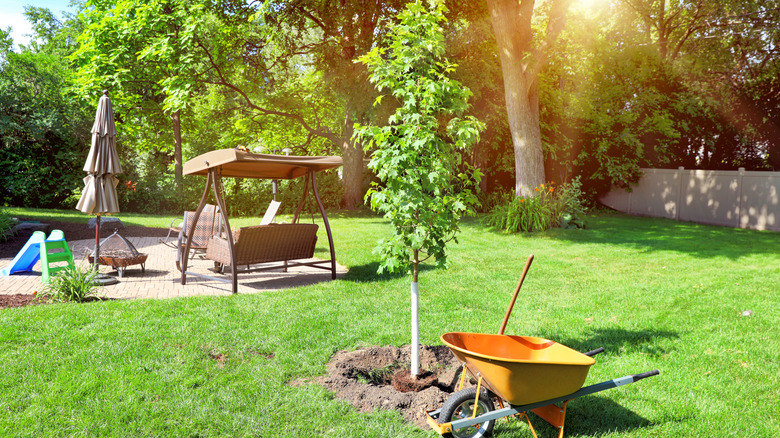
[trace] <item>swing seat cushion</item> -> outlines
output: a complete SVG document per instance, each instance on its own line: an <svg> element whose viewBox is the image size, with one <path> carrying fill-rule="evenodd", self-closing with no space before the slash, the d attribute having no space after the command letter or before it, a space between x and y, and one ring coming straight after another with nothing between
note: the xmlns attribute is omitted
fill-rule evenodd
<svg viewBox="0 0 780 438"><path fill-rule="evenodd" d="M314 254L317 238L318 225L314 224L268 224L240 228L233 233L236 261L237 266L283 261L312 258ZM210 238L206 251L206 258L227 266L231 266L229 242L226 238L219 236Z"/></svg>

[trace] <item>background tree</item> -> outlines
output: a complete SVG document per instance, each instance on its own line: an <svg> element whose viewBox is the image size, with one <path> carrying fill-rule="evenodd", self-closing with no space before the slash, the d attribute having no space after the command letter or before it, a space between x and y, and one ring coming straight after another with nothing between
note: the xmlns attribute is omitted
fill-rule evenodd
<svg viewBox="0 0 780 438"><path fill-rule="evenodd" d="M79 38L80 46L72 58L79 67L79 83L82 96L92 98L106 88L110 91L117 117L122 125L123 134L131 138L148 138L148 133L163 130L170 133L168 142L147 144L146 149L172 151L176 192L182 192L182 141L181 118L198 84L197 79L202 72L202 59L198 57L197 35L204 30L210 15L206 3L176 0L158 1L94 0L82 11L81 16L86 28Z"/></svg>
<svg viewBox="0 0 780 438"><path fill-rule="evenodd" d="M472 92L468 113L484 123L488 128L481 133L479 142L474 145L468 158L469 162L483 173L484 177L480 180L481 208L488 209L492 206L487 192L502 192L515 188L515 169L511 134L507 119L501 65L497 55L497 49L487 5L483 2L448 2L447 22L443 23L447 57L458 65L457 70L452 73L451 77L460 82Z"/></svg>
<svg viewBox="0 0 780 438"><path fill-rule="evenodd" d="M741 166L756 170L771 168L773 123L767 115L772 113L751 90L770 90L773 86L752 88L753 84L769 84L776 67L776 50L771 42L777 38L777 12L772 5L761 5L750 2L674 2L630 0L605 4L600 8L570 7L568 19L578 26L568 26L562 33L540 77L540 110L548 178L559 182L579 174L592 200L596 199L614 185L628 187L641 176L640 167L734 169Z"/></svg>
<svg viewBox="0 0 780 438"><path fill-rule="evenodd" d="M335 126L321 125L316 127L309 123L301 123L302 127L312 135L325 138L339 148L344 161L343 172L344 200L343 207L350 209L362 204L364 189L364 158L363 147L354 143L353 126L355 122L365 123L372 119L372 103L377 95L368 82L365 66L356 62L358 58L368 52L385 33L384 22L405 4L407 0L368 0L299 0L293 1L266 1L261 10L267 38L280 52L281 57L289 58L292 54L308 57L308 66L321 73L320 85L325 87L335 103L340 106L341 122ZM301 121L305 119L303 109L299 102L293 106L280 107L279 110Z"/></svg>
<svg viewBox="0 0 780 438"><path fill-rule="evenodd" d="M380 272L385 269L392 272L409 269L412 275L411 289L412 301L412 375L418 375L418 353L419 347L417 319L419 263L431 257L440 265L446 265L446 243L456 237L461 217L470 212L477 199L473 190L479 179L479 172L470 172L462 159L469 146L475 143L483 126L471 117L459 118L467 110L470 91L448 76L456 67L445 58L444 38L441 25L445 18L443 1L432 1L429 10L419 2L411 3L398 15L399 22L390 27L388 48L376 47L359 60L368 66L372 81L380 92L387 90L397 99L398 107L385 126L361 126L356 129L356 137L366 142L365 148L375 148L368 166L376 172L382 183L368 192L372 209L381 212L393 225L393 236L382 241L378 249L382 258Z"/></svg>
<svg viewBox="0 0 780 438"><path fill-rule="evenodd" d="M7 32L0 31L0 129L0 189L0 204L42 207L62 207L75 188L82 187L80 170L89 145L89 132L94 116L94 110L80 104L69 91L74 73L62 58L72 46L64 43L77 26L77 22L71 19L60 22L49 11L27 7L25 14L34 24L31 44L21 47L21 53L12 52L12 42Z"/></svg>
<svg viewBox="0 0 780 438"><path fill-rule="evenodd" d="M564 17L570 0L551 0L545 38L534 38L533 23L535 0L487 0L502 68L505 94L506 110L514 148L515 170L515 191L517 196L528 197L534 195L533 188L545 182L543 150L540 126L538 84L539 74L546 62L549 50L564 27Z"/></svg>

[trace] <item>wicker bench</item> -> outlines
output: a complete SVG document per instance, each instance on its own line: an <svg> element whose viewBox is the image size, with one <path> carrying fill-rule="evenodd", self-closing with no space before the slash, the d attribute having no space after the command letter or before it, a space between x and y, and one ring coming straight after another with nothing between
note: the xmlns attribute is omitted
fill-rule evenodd
<svg viewBox="0 0 780 438"><path fill-rule="evenodd" d="M238 228L233 234L235 248L236 266L248 266L253 264L313 258L317 238L318 224L269 224ZM229 243L226 238L215 236L210 239L206 251L206 258L224 266L231 266Z"/></svg>

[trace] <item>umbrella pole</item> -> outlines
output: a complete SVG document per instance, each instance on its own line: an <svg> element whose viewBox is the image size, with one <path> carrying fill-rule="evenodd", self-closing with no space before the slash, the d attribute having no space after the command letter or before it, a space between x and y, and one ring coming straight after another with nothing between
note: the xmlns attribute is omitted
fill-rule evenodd
<svg viewBox="0 0 780 438"><path fill-rule="evenodd" d="M95 276L93 280L93 284L101 286L112 285L118 283L117 279L106 274L101 274L99 271L99 252L100 244L99 240L100 234L100 229L101 217L99 213L96 218L96 236L94 256L93 265Z"/></svg>
<svg viewBox="0 0 780 438"><path fill-rule="evenodd" d="M93 270L97 273L99 270L98 264L99 256L99 250L100 244L99 246L100 227L101 217L99 213L96 217L96 223L95 246L95 253L93 261Z"/></svg>

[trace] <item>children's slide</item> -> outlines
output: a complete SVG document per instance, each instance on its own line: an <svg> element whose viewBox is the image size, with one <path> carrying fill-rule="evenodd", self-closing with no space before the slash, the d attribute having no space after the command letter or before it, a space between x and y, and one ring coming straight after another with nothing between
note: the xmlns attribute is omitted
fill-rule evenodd
<svg viewBox="0 0 780 438"><path fill-rule="evenodd" d="M27 272L31 271L40 258L40 245L45 239L45 234L41 231L35 231L18 254L8 266L0 271L0 275L7 276L20 272Z"/></svg>

